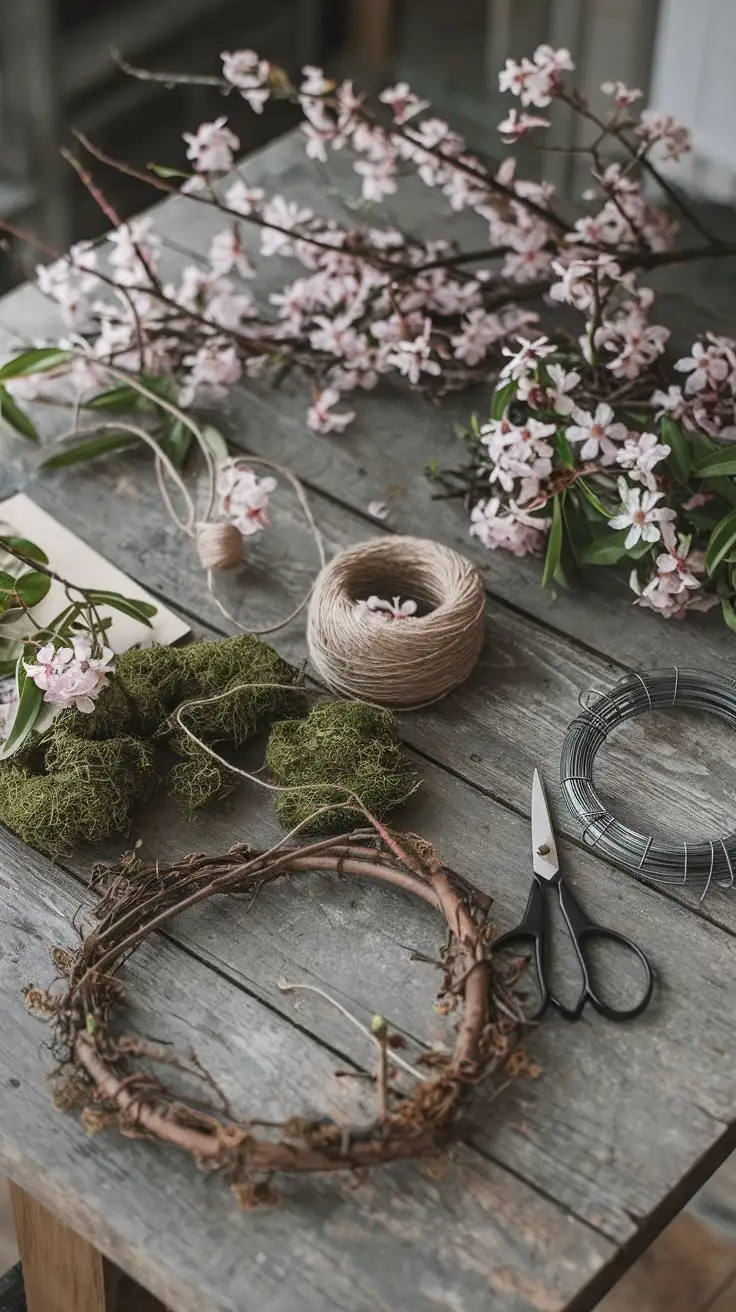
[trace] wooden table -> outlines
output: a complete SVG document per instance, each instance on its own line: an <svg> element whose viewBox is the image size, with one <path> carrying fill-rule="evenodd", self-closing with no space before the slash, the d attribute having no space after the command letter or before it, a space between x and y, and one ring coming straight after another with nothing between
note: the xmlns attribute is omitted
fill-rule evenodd
<svg viewBox="0 0 736 1312"><path fill-rule="evenodd" d="M495 897L494 915L502 930L518 920L528 888L530 782L536 764L546 777L559 824L563 865L590 913L640 940L661 974L655 1003L639 1021L619 1027L590 1014L573 1026L551 1015L529 1039L529 1053L543 1067L540 1079L519 1081L479 1117L477 1127L438 1170L410 1164L378 1171L365 1180L287 1180L282 1208L241 1215L221 1182L201 1175L181 1155L110 1133L89 1139L74 1114L54 1112L45 1078L51 1064L42 1029L24 1012L22 988L51 978L49 947L73 939L70 919L88 900L84 885L90 853L57 867L4 832L0 842L0 1161L13 1179L32 1312L111 1309L114 1263L179 1312L327 1312L481 1312L553 1312L591 1308L733 1148L736 895L713 890L702 904L686 890L659 891L608 867L580 845L578 829L563 810L556 784L562 736L584 688L609 686L624 670L675 663L732 669L735 639L710 616L668 625L632 606L626 587L602 576L597 587L551 597L539 591L539 563L485 552L468 539L466 518L457 503L432 501L422 468L432 455L445 464L457 458L450 414L397 387L359 397L359 419L343 438L317 437L306 429L304 391L246 383L233 389L218 418L233 446L288 463L305 482L331 550L389 530L430 534L471 554L484 569L488 591L488 640L474 677L443 703L401 718L401 731L425 783L399 821L436 841L445 857ZM307 1107L354 1119L364 1110L362 1081L335 1077L336 1067L368 1068L372 1056L360 1034L311 994L294 1004L277 989L280 976L321 986L363 1019L378 1011L403 1032L429 1044L437 1037L433 967L409 961L409 948L436 951L440 932L432 912L390 890L326 877L269 889L247 914L231 905L199 907L138 953L127 969L139 1029L195 1049L241 1111L278 1117ZM33 477L26 445L4 444L3 491L21 487L208 635L224 632L188 544L168 526L144 455ZM721 832L733 819L735 746L718 724L673 716L635 721L610 742L600 769L611 802L644 826L648 820L688 836ZM301 595L313 569L313 547L293 499L281 492L273 526L252 551L242 574L223 583L225 597L246 623L278 618ZM137 815L134 830L152 856L223 850L237 838L266 844L278 832L268 798L244 787L228 811L207 813L192 829L161 800ZM328 210L341 203L303 161L298 141L288 137L246 163L248 178ZM176 198L155 214L172 272L208 249L218 219L190 199ZM58 323L54 308L28 286L0 304L4 346L52 335ZM400 212L404 225L437 223L424 192ZM296 621L275 643L288 658L304 657L303 625ZM66 426L69 416L38 405L33 415L49 436ZM391 505L388 524L371 521L365 507L376 497ZM290 276L271 261L262 284ZM561 988L574 989L572 965L564 960ZM466 414L471 402L458 399L453 414Z"/></svg>

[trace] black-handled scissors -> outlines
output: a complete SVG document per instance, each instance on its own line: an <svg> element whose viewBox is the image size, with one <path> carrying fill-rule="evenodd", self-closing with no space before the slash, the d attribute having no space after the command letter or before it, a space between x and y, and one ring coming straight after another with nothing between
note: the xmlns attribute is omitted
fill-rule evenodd
<svg viewBox="0 0 736 1312"><path fill-rule="evenodd" d="M533 777L531 819L532 827L533 879L525 912L520 924L494 941L494 952L517 943L527 942L533 945L540 1000L537 1010L527 1019L538 1019L551 1004L567 1020L579 1020L587 1002L605 1018L615 1021L634 1019L646 1009L653 994L655 975L649 960L637 944L619 932L591 921L573 896L560 871L551 818L539 772L535 770ZM645 987L642 996L633 1007L622 1009L613 1008L601 998L596 990L593 973L586 955L586 944L594 939L613 942L635 956L643 967ZM548 922L545 889L556 886L561 910L569 932L582 975L583 986L575 1007L564 1006L550 991L547 978L548 962Z"/></svg>

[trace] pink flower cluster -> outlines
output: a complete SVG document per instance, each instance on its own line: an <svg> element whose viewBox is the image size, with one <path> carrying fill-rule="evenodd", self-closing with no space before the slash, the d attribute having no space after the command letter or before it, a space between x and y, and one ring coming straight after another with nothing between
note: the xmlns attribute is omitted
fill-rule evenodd
<svg viewBox="0 0 736 1312"><path fill-rule="evenodd" d="M108 682L108 675L113 672L113 652L107 647L103 648L99 657L92 656L92 643L85 635L73 638L71 647L56 647L52 641L38 649L35 662L23 662L26 673L44 693L43 701L57 705L61 708L74 708L83 713L93 713L95 700Z"/></svg>
<svg viewBox="0 0 736 1312"><path fill-rule="evenodd" d="M269 520L268 515L269 496L277 487L277 481L271 476L259 477L242 459L230 459L221 463L217 471L216 490L220 505L222 519L234 525L244 537L254 536L268 527Z"/></svg>

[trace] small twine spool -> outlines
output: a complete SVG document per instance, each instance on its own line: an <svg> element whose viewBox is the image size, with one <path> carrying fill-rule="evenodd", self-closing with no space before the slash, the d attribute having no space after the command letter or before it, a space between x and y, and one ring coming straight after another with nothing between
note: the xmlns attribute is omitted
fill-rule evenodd
<svg viewBox="0 0 736 1312"><path fill-rule="evenodd" d="M434 541L405 536L372 539L344 551L325 566L316 579L309 605L307 631L309 655L315 671L333 691L396 709L409 709L438 700L466 679L476 664L483 641L485 598L481 577L475 567L459 553ZM420 614L407 620L375 620L363 614L356 603L374 594L387 598L398 595L416 600Z"/></svg>
<svg viewBox="0 0 736 1312"><path fill-rule="evenodd" d="M196 541L200 562L206 571L221 571L230 569L242 564L244 539L238 528L233 523L205 522L197 525Z"/></svg>

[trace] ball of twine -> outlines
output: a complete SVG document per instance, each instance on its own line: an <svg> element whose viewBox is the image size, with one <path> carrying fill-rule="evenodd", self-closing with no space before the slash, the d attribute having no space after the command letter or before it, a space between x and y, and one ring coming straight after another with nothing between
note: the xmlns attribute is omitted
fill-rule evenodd
<svg viewBox="0 0 736 1312"><path fill-rule="evenodd" d="M205 570L221 571L235 568L243 563L244 538L238 528L233 523L211 522L203 522L197 525L196 540L200 562Z"/></svg>
<svg viewBox="0 0 736 1312"><path fill-rule="evenodd" d="M396 709L408 709L440 699L467 678L476 663L483 642L485 599L483 585L477 569L459 553L434 541L405 536L370 539L343 552L326 565L317 577L309 604L307 631L308 649L315 671L333 691ZM411 598L418 603L418 614L408 619L383 620L357 605L371 595Z"/></svg>

